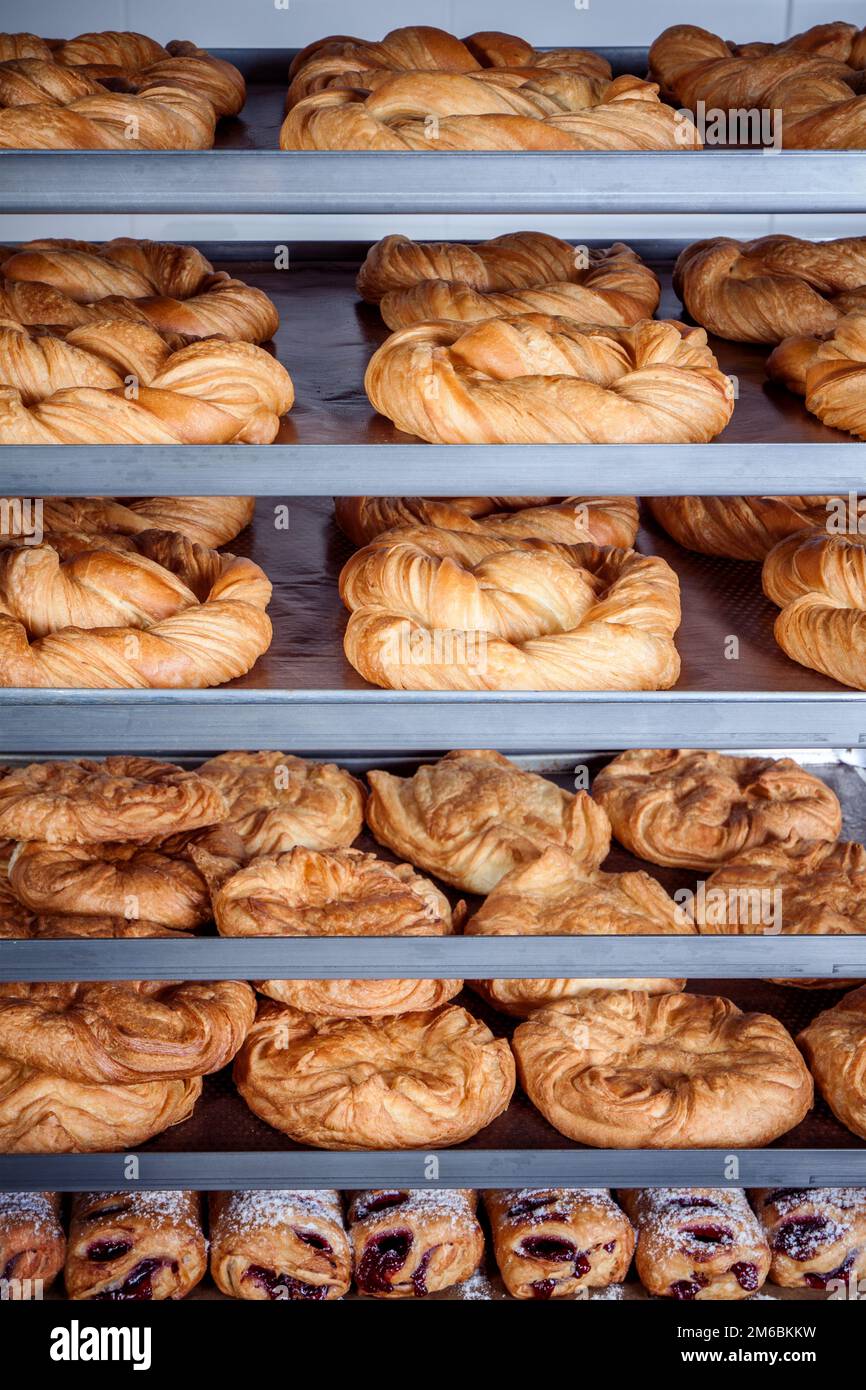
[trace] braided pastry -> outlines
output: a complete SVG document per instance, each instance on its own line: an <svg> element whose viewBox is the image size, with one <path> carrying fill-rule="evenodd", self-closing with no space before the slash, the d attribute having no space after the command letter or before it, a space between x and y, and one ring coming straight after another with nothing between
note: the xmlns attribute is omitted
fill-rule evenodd
<svg viewBox="0 0 866 1390"><path fill-rule="evenodd" d="M742 1189L720 1188L653 1188L621 1191L617 1195L637 1229L636 1268L642 1283L650 1294L682 1301L705 1300L742 1300L754 1294L763 1286L770 1269L770 1251L760 1225Z"/></svg>
<svg viewBox="0 0 866 1390"><path fill-rule="evenodd" d="M646 500L655 519L681 546L705 554L749 561L763 561L768 553L779 541L796 532L812 528L823 528L827 522L829 497L820 495L706 497L696 496L651 497Z"/></svg>
<svg viewBox="0 0 866 1390"><path fill-rule="evenodd" d="M484 1252L484 1236L476 1216L477 1194L467 1189L439 1189L409 1190L364 1190L352 1193L347 1214L352 1249L355 1282L360 1293L386 1299L423 1297L459 1283L470 1277L480 1265Z"/></svg>
<svg viewBox="0 0 866 1390"><path fill-rule="evenodd" d="M241 981L199 982L132 982L88 983L28 983L0 984L0 1055L20 1065L84 1084L121 1085L211 1074L228 1064L236 1054L255 1018L255 997L249 985Z"/></svg>
<svg viewBox="0 0 866 1390"><path fill-rule="evenodd" d="M866 554L861 537L826 534L822 532L800 532L779 543L765 558L762 574L764 594L781 609L774 625L774 636L781 649L793 660L855 689L866 689L866 655L863 638L866 602Z"/></svg>
<svg viewBox="0 0 866 1390"><path fill-rule="evenodd" d="M388 236L371 248L357 278L357 289L363 298L378 304L385 323L393 330L423 321L441 319L470 321L530 311L569 317L584 323L626 326L652 317L659 303L658 278L627 245L616 243L604 249L584 248L582 253L566 242L544 233L519 231L473 246L456 243L416 243L403 236Z"/></svg>
<svg viewBox="0 0 866 1390"><path fill-rule="evenodd" d="M73 1197L69 1243L64 1276L67 1295L72 1300L143 1301L183 1298L197 1285L207 1270L207 1244L201 1224L201 1201L198 1193L187 1191L124 1191L116 1192L80 1192Z"/></svg>
<svg viewBox="0 0 866 1390"><path fill-rule="evenodd" d="M866 439L866 312L854 312L839 320L827 337L796 336L786 339L776 347L767 360L766 369L771 379L780 381L795 393L804 395L806 408L826 425Z"/></svg>
<svg viewBox="0 0 866 1390"><path fill-rule="evenodd" d="M66 1237L61 1221L61 1195L54 1192L5 1192L0 1192L0 1281L32 1281L36 1297L49 1288L63 1267L66 1250Z"/></svg>
<svg viewBox="0 0 866 1390"><path fill-rule="evenodd" d="M857 1285L866 1275L866 1192L861 1186L801 1189L756 1189L750 1194L772 1252L771 1279L776 1285L826 1290L834 1282Z"/></svg>
<svg viewBox="0 0 866 1390"><path fill-rule="evenodd" d="M161 332L200 338L216 335L231 340L262 342L272 338L280 323L276 308L263 291L217 271L195 247L121 237L102 244L50 238L27 242L21 248L0 248L0 316L22 323L74 327L111 318L125 318L151 326Z"/></svg>
<svg viewBox="0 0 866 1390"><path fill-rule="evenodd" d="M0 328L0 444L111 443L271 443L279 430L279 418L290 409L295 395L289 375L273 356L251 343L208 339L174 349L149 325L120 320L103 320L72 329L63 337L5 320Z"/></svg>
<svg viewBox="0 0 866 1390"><path fill-rule="evenodd" d="M335 497L335 518L339 526L358 547L365 546L384 532L403 527L430 526L449 531L466 531L476 534L492 534L498 537L534 538L569 544L589 542L602 546L631 547L636 539L639 521L636 498L628 497L568 497L563 499L523 497L499 498L471 498L367 497Z"/></svg>
<svg viewBox="0 0 866 1390"><path fill-rule="evenodd" d="M217 118L239 113L245 99L245 82L235 67L186 41L174 40L165 48L143 35L107 30L50 45L30 34L0 36L0 148L85 149L202 149L212 147Z"/></svg>
<svg viewBox="0 0 866 1390"><path fill-rule="evenodd" d="M346 771L333 764L310 761L277 751L257 752L226 752L201 764L197 773L220 791L228 804L227 819L232 830L241 838L247 856L277 855L299 844L313 851L349 847L362 830L365 794L363 785Z"/></svg>
<svg viewBox="0 0 866 1390"><path fill-rule="evenodd" d="M866 1140L866 986L862 985L847 994L835 1005L819 1014L798 1036L797 1041L805 1056L820 1090L833 1113L854 1135Z"/></svg>
<svg viewBox="0 0 866 1390"><path fill-rule="evenodd" d="M55 543L0 550L0 686L115 688L204 688L246 674L270 644L273 629L265 611L271 596L271 583L254 562L186 541L177 533L146 531L135 537L132 551L96 548L63 559Z"/></svg>
<svg viewBox="0 0 866 1390"><path fill-rule="evenodd" d="M279 135L280 148L291 150L344 149L375 150L570 150L594 149L637 150L698 148L701 144L694 127L658 100L658 87L631 76L620 76L612 81L583 69L500 69L461 73L415 71L394 75L384 72L363 76L354 86L341 85L343 78L297 101L288 112Z"/></svg>
<svg viewBox="0 0 866 1390"><path fill-rule="evenodd" d="M836 841L842 826L841 808L836 793L789 758L771 759L723 755L710 750L629 750L615 757L594 779L593 796L609 817L617 840L633 854L654 864L712 871L754 846L796 838Z"/></svg>
<svg viewBox="0 0 866 1390"><path fill-rule="evenodd" d="M626 1279L634 1248L634 1233L628 1220L606 1190L581 1188L527 1188L486 1190L483 1199L490 1222L495 1258L507 1291L513 1298L542 1300L572 1296L580 1289L603 1288Z"/></svg>
<svg viewBox="0 0 866 1390"><path fill-rule="evenodd" d="M215 548L233 540L253 519L255 504L254 497L173 497L115 498L106 497L74 498L51 497L42 499L42 531L45 536L67 537L61 544L64 550L72 549L70 537L80 536L82 548L86 548L85 537L113 536L112 545L120 546L120 537L136 535L149 530L178 531L189 541Z"/></svg>
<svg viewBox="0 0 866 1390"><path fill-rule="evenodd" d="M212 1278L222 1292L233 1298L255 1300L337 1300L349 1291L351 1283L351 1251L344 1224L340 1194L333 1189L213 1192L210 1198L210 1266Z"/></svg>
<svg viewBox="0 0 866 1390"><path fill-rule="evenodd" d="M350 613L343 644L350 663L370 682L390 689L668 689L678 679L680 664L673 638L680 621L679 582L664 560L610 547L566 545L420 527L388 532L347 560L340 577L340 594Z"/></svg>
<svg viewBox="0 0 866 1390"><path fill-rule="evenodd" d="M666 94L693 112L699 102L715 110L780 110L782 143L785 148L864 148L866 144L866 97L859 96L859 74L847 64L853 58L858 68L863 66L864 35L849 25L850 39L845 59L821 53L821 35L813 49L810 33L798 36L799 43L776 46L759 44L738 49L712 33L692 25L675 25L664 31L649 49L650 74ZM846 53L844 40L836 52Z"/></svg>
<svg viewBox="0 0 866 1390"><path fill-rule="evenodd" d="M364 385L372 405L402 430L435 443L665 443L708 442L728 424L734 407L733 387L707 346L705 331L666 321L645 321L629 328L591 327L538 313L488 319L472 325L444 322L417 325L392 334L369 359Z"/></svg>
<svg viewBox="0 0 866 1390"><path fill-rule="evenodd" d="M790 335L830 333L842 315L866 306L866 236L814 242L780 234L745 242L724 237L695 242L680 253L674 267L673 284L690 315L711 333L734 341L776 344Z"/></svg>
<svg viewBox="0 0 866 1390"><path fill-rule="evenodd" d="M791 1036L776 1018L761 1013L742 1013L729 999L704 995L662 994L620 990L594 992L540 1009L517 1027L512 1040L522 1086L543 1115L566 1137L599 1148L691 1148L762 1147L800 1123L813 1104L813 1082Z"/></svg>

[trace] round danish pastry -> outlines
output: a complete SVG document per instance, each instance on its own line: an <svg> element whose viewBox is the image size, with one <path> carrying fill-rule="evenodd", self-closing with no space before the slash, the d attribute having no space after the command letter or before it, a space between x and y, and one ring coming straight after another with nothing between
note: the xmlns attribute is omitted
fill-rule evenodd
<svg viewBox="0 0 866 1390"><path fill-rule="evenodd" d="M744 1014L727 998L687 994L655 995L623 990L594 992L541 1009L517 1027L512 1041L521 1082L532 1102L561 1133L576 1141L600 1148L750 1148L766 1145L798 1124L812 1107L813 1081L790 1035L776 1018L760 1013Z"/></svg>
<svg viewBox="0 0 866 1390"><path fill-rule="evenodd" d="M368 544L384 532L406 527L435 527L448 531L462 531L505 538L546 540L566 544L592 543L601 546L632 547L637 536L639 516L635 497L568 497L563 499L519 497L471 498L371 497L335 497L335 517L339 526L359 548Z"/></svg>
<svg viewBox="0 0 866 1390"><path fill-rule="evenodd" d="M508 871L537 857L550 845L562 846L589 868L596 868L609 853L610 829L606 815L586 792L569 793L543 777L524 771L497 752L487 750L452 751L435 763L421 766L411 778L402 779L384 771L372 770L367 776L372 790L366 809L368 823L377 840L411 863L463 891L488 894Z"/></svg>
<svg viewBox="0 0 866 1390"><path fill-rule="evenodd" d="M798 1036L797 1041L804 1053L820 1090L834 1114L848 1129L861 1138L866 1139L866 984L847 993L834 1007L820 1013Z"/></svg>
<svg viewBox="0 0 866 1390"><path fill-rule="evenodd" d="M827 521L829 497L817 495L813 496L650 497L646 500L656 520L680 545L703 554L750 561L763 561L770 550L789 535L811 528L824 527Z"/></svg>
<svg viewBox="0 0 866 1390"><path fill-rule="evenodd" d="M841 832L841 808L835 793L822 781L808 773L793 760L730 756L708 750L628 750L612 760L595 778L592 794L609 816L615 837L635 855L658 865L713 870L753 846L790 838L835 840Z"/></svg>
<svg viewBox="0 0 866 1390"><path fill-rule="evenodd" d="M87 548L83 537L134 536L148 530L177 531L190 541L214 548L232 541L253 519L256 499L246 496L192 497L150 497L117 499L108 497L88 498L42 498L42 526L45 537L77 535L82 538L81 548Z"/></svg>
<svg viewBox="0 0 866 1390"><path fill-rule="evenodd" d="M828 427L848 432L862 439L866 437L866 414L863 403L866 380L866 295L863 306L841 318L830 333L822 336L795 336L783 340L768 357L765 370L771 379L780 382L793 392L804 396L806 409Z"/></svg>
<svg viewBox="0 0 866 1390"><path fill-rule="evenodd" d="M251 856L280 854L299 844L315 851L350 846L362 829L365 793L361 782L334 764L314 762L277 751L257 752L226 752L203 763L197 771L226 798L228 824L243 840L245 851Z"/></svg>
<svg viewBox="0 0 866 1390"><path fill-rule="evenodd" d="M642 1283L650 1294L682 1301L705 1300L738 1300L750 1297L762 1287L770 1271L771 1255L760 1225L742 1189L656 1188L620 1191L618 1196L637 1230L636 1267Z"/></svg>
<svg viewBox="0 0 866 1390"><path fill-rule="evenodd" d="M317 1020L288 1007L266 1002L235 1061L234 1078L241 1095L255 1114L299 1143L332 1150L437 1148L458 1144L476 1134L507 1108L515 1085L514 1062L507 1040L494 1038L487 1026L458 1006L382 1019Z"/></svg>
<svg viewBox="0 0 866 1390"><path fill-rule="evenodd" d="M830 1292L830 1285L842 1286L847 1294L866 1274L866 1191L861 1186L800 1189L755 1189L751 1197L772 1252L771 1281L783 1287L805 1287Z"/></svg>
<svg viewBox="0 0 866 1390"><path fill-rule="evenodd" d="M776 641L789 658L855 689L866 689L866 658L861 637L866 606L866 551L862 537L800 532L781 542L766 557L762 573L763 592L781 609L773 627Z"/></svg>

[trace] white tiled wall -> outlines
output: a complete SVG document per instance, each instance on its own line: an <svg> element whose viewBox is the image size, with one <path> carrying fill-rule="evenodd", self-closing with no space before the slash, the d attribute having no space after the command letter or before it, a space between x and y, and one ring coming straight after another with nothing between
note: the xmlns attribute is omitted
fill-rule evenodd
<svg viewBox="0 0 866 1390"><path fill-rule="evenodd" d="M192 38L206 47L296 47L332 31L377 38L396 25L415 22L439 25L459 34L490 27L515 32L540 45L647 44L669 23L695 22L733 39L779 39L808 25L841 18L866 26L866 0L457 0L180 0L0 0L0 22L5 30L25 29L62 38L93 28L136 28L163 42L173 37ZM398 228L388 215L335 221L319 217L213 216L68 217L60 229L52 216L52 231L62 235L96 239L122 234L180 239L372 239L394 230L422 236L491 236L526 221L500 217L403 217ZM533 225L578 238L598 236L663 236L688 238L711 234L756 235L772 229L819 237L866 231L866 208L863 218L652 216L641 217L533 218ZM46 234L45 219L22 216L0 217L0 240L9 241Z"/></svg>

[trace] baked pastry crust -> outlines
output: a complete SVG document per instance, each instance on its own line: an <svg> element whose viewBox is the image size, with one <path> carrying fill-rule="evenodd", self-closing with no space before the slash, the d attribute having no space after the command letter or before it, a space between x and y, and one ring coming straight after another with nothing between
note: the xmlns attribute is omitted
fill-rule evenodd
<svg viewBox="0 0 866 1390"><path fill-rule="evenodd" d="M254 497L152 497L116 499L107 497L85 498L42 498L44 535L82 536L95 535L133 536L148 530L178 531L188 540L213 548L223 545L234 539L253 519L255 503Z"/></svg>
<svg viewBox="0 0 866 1390"><path fill-rule="evenodd" d="M99 761L80 759L73 761L36 763L0 770L0 838L47 841L53 843L148 840L217 823L225 819L229 808L218 788L195 772L187 771L173 764L133 755L115 755Z"/></svg>
<svg viewBox="0 0 866 1390"><path fill-rule="evenodd" d="M598 804L586 792L568 793L543 777L523 771L499 753L488 750L459 750L448 753L436 763L421 766L411 778L403 779L376 769L367 774L371 791L366 810L368 824L377 840L422 869L463 891L488 894L508 871L537 857L548 845L562 845L587 867L596 868L607 855L610 845L609 822Z"/></svg>
<svg viewBox="0 0 866 1390"><path fill-rule="evenodd" d="M302 1144L334 1150L448 1147L470 1138L506 1109L515 1086L514 1062L507 1040L495 1039L485 1025L458 1006L382 1019L318 1020L285 1006L266 1002L235 1061L234 1080L245 1101L260 1118Z"/></svg>
<svg viewBox="0 0 866 1390"><path fill-rule="evenodd" d="M335 764L316 762L275 751L259 752L234 751L208 760L198 768L198 775L214 785L224 797L228 806L227 819L232 830L239 835L249 856L281 854L298 844L317 851L350 846L362 830L365 792L360 781Z"/></svg>
<svg viewBox="0 0 866 1390"><path fill-rule="evenodd" d="M531 312L566 316L582 323L628 325L654 316L660 296L658 279L631 248L618 242L606 248L580 248L545 233L517 232L469 247L462 244L436 243L419 244L403 236L388 236L371 248L357 278L357 288L362 297L378 304L385 324L392 330L431 320L474 321L504 315Z"/></svg>
<svg viewBox="0 0 866 1390"><path fill-rule="evenodd" d="M521 1081L532 1102L561 1133L576 1141L600 1148L748 1148L766 1145L798 1124L813 1105L813 1082L789 1034L777 1019L760 1013L744 1014L727 998L689 994L656 995L620 990L594 992L538 1010L515 1030L512 1042Z"/></svg>
<svg viewBox="0 0 866 1390"><path fill-rule="evenodd" d="M359 1293L383 1299L423 1297L464 1281L478 1269L484 1253L484 1236L475 1214L477 1199L474 1191L461 1189L377 1190L356 1191L351 1195L347 1215L353 1254L353 1273Z"/></svg>
<svg viewBox="0 0 866 1390"><path fill-rule="evenodd" d="M644 320L630 327L588 326L569 318L524 312L468 324L439 321L413 325L391 334L371 357L365 375L365 389L373 407L403 431L433 443L706 443L722 432L735 409L731 380L720 371L703 330L672 321Z"/></svg>
<svg viewBox="0 0 866 1390"><path fill-rule="evenodd" d="M465 935L599 935L694 934L694 927L656 880L642 871L614 874L586 868L561 847L550 847L532 862L516 867L500 881L465 926ZM523 1017L560 999L570 998L597 989L645 990L651 993L675 992L685 987L685 979L658 978L640 979L625 978L587 979L582 977L561 979L490 979L472 982L474 988L499 1010Z"/></svg>
<svg viewBox="0 0 866 1390"><path fill-rule="evenodd" d="M49 1288L63 1267L66 1250L66 1238L60 1218L61 1195L54 1192L0 1192L0 1281L35 1281L36 1295Z"/></svg>
<svg viewBox="0 0 866 1390"><path fill-rule="evenodd" d="M333 1189L212 1192L210 1199L210 1270L217 1287L229 1297L253 1300L333 1300L341 1298L351 1286L351 1252L344 1224L340 1195Z"/></svg>
<svg viewBox="0 0 866 1390"><path fill-rule="evenodd" d="M124 1152L139 1145L168 1128L189 1118L202 1091L201 1077L186 1077L127 1086L86 1085L24 1067L0 1055L0 1153L63 1153Z"/></svg>
<svg viewBox="0 0 866 1390"><path fill-rule="evenodd" d="M609 817L615 837L635 855L658 865L713 870L754 846L793 837L835 840L841 832L841 806L832 789L788 758L774 759L732 756L707 750L629 750L615 757L596 777L591 791Z"/></svg>
<svg viewBox="0 0 866 1390"><path fill-rule="evenodd" d="M777 543L793 533L826 525L828 496L672 497L653 497L646 499L654 517L678 544L700 553L742 560L763 561L768 553Z"/></svg>
<svg viewBox="0 0 866 1390"><path fill-rule="evenodd" d="M605 1189L567 1188L491 1189L484 1192L484 1202L489 1217L496 1261L509 1295L522 1299L543 1299L572 1296L583 1288L603 1288L626 1279L636 1241L630 1222Z"/></svg>
<svg viewBox="0 0 866 1390"><path fill-rule="evenodd" d="M643 1285L650 1294L682 1301L739 1300L752 1296L762 1287L770 1270L771 1257L765 1236L743 1190L734 1188L655 1188L619 1191L618 1197L637 1229L636 1268Z"/></svg>
<svg viewBox="0 0 866 1390"><path fill-rule="evenodd" d="M569 497L562 499L538 497L485 498L476 497L456 498L379 497L335 497L335 518L339 526L358 547L365 546L385 532L401 527L432 526L449 531L465 531L519 539L534 538L569 544L589 542L599 545L626 548L633 546L638 530L638 509L636 499L631 497Z"/></svg>
<svg viewBox="0 0 866 1390"><path fill-rule="evenodd" d="M117 1192L81 1192L73 1198L65 1276L66 1293L72 1300L143 1301L184 1298L199 1282L207 1270L207 1245L201 1223L200 1194L189 1191L125 1191Z"/></svg>
<svg viewBox="0 0 866 1390"><path fill-rule="evenodd" d="M340 596L352 612L344 636L344 649L351 664L371 683L391 689L668 689L678 678L681 663L673 640L681 618L678 576L663 559L591 544L559 545L545 541L417 527L385 533L348 560L340 575Z"/></svg>
<svg viewBox="0 0 866 1390"><path fill-rule="evenodd" d="M765 364L767 373L772 380L780 382L793 392L804 396L806 409L828 426L866 439L866 413L863 402L866 377L866 305L839 319L830 332L819 336L795 336L784 339L771 353Z"/></svg>
<svg viewBox="0 0 866 1390"><path fill-rule="evenodd" d="M750 1195L771 1250L772 1262L769 1276L772 1282L783 1287L806 1287L830 1292L830 1286L838 1281L855 1288L866 1273L866 1191L857 1187L804 1189L754 1189Z"/></svg>
<svg viewBox="0 0 866 1390"><path fill-rule="evenodd" d="M863 609L866 605L866 553L860 537L799 532L770 550L761 573L764 592L781 610L774 624L774 636L781 649L793 660L856 689L866 689L866 660L860 639Z"/></svg>
<svg viewBox="0 0 866 1390"><path fill-rule="evenodd" d="M862 985L843 996L837 1004L819 1014L797 1037L797 1042L804 1054L820 1091L836 1117L857 1136L866 1139L866 985Z"/></svg>

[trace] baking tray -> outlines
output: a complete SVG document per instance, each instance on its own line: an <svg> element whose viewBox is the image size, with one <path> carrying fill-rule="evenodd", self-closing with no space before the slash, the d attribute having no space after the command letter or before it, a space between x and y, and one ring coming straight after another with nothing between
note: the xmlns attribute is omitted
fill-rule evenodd
<svg viewBox="0 0 866 1390"><path fill-rule="evenodd" d="M766 347L710 339L723 370L736 378L739 393L732 421L715 443L690 445L429 445L401 432L371 408L363 388L364 370L373 351L389 335L376 307L358 300L354 279L368 245L286 243L288 269L274 270L275 244L201 244L211 261L266 291L277 304L282 322L272 349L292 374L297 399L274 444L263 446L131 446L7 445L0 452L0 489L11 495L160 494L178 492L219 495L240 489L260 495L323 493L455 495L470 489L482 495L571 494L786 493L856 492L866 476L866 444L820 424L793 394L765 379ZM679 318L684 311L670 284L672 264L686 241L636 241L634 246L660 276L664 290L658 316Z"/></svg>
<svg viewBox="0 0 866 1390"><path fill-rule="evenodd" d="M74 940L28 941L0 940L0 980L94 979L339 978L427 978L690 977L857 978L866 975L866 937L718 936L548 937L306 938L221 938L212 925L187 940ZM814 764L800 761L835 790L843 808L843 836L856 841L866 841L866 796L862 767L840 761ZM684 887L693 890L705 875L655 866L633 856L615 842L604 866L609 873L642 869L657 879L671 896ZM397 858L365 829L355 846L391 861ZM482 900L439 884L454 904L463 896L472 912ZM570 791L577 754L568 774L550 774L552 780ZM397 775L411 775L417 763L390 764ZM606 760L588 756L584 761L593 777ZM354 762L356 774L375 764ZM539 759L525 758L523 764L538 764Z"/></svg>
<svg viewBox="0 0 866 1390"><path fill-rule="evenodd" d="M763 151L551 152L287 152L277 149L293 49L213 50L243 70L249 85L247 103L239 119L219 123L215 149L203 151L0 151L0 210L10 213L174 212L380 214L384 207L399 213L752 212L860 212L866 196L866 161L861 151ZM647 48L598 49L619 71L646 72Z"/></svg>
<svg viewBox="0 0 866 1390"><path fill-rule="evenodd" d="M341 644L346 615L337 593L338 574L352 547L333 524L330 498L260 498L253 527L232 543L232 549L258 559L274 583L272 647L246 677L212 690L0 690L0 753L163 749L163 753L270 745L293 751L416 753L432 749L489 746L510 750L560 751L569 747L832 747L866 745L866 697L787 659L771 635L775 609L762 595L758 565L703 557L680 548L648 520L639 539L639 548L664 556L679 574L683 591L683 623L676 638L684 666L675 690L663 692L412 692L381 690L366 684L345 659ZM289 503L289 530L274 529L273 506ZM739 660L724 659L725 643L732 633L740 638Z"/></svg>

